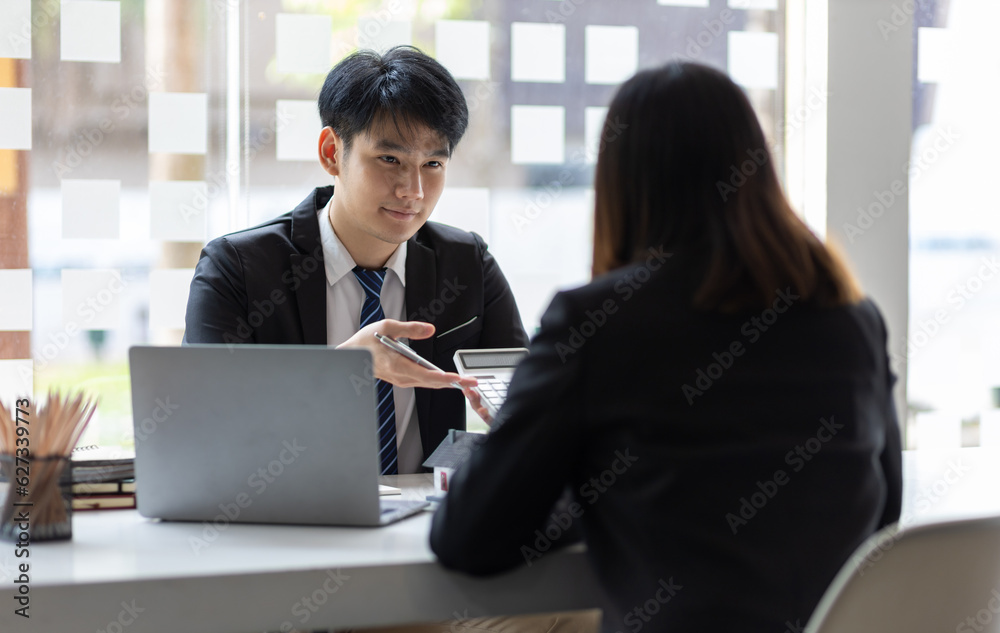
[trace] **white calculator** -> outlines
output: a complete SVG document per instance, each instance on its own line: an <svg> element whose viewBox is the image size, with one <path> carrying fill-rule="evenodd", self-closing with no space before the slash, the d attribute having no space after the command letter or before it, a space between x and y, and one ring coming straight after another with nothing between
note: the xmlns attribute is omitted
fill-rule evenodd
<svg viewBox="0 0 1000 633"><path fill-rule="evenodd" d="M527 348L499 348L497 349L462 350L455 351L454 360L458 375L475 377L479 383L475 390L480 394L482 402L492 417L496 418L498 412L507 395L507 388L517 364L529 353Z"/></svg>

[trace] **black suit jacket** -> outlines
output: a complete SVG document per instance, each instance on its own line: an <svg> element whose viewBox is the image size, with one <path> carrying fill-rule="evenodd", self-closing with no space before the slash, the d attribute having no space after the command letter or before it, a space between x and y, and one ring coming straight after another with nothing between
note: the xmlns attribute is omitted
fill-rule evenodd
<svg viewBox="0 0 1000 633"><path fill-rule="evenodd" d="M327 344L326 305L327 284L317 213L333 196L333 186L318 188L294 210L258 226L217 238L204 247L191 284L186 316L184 343L249 344L300 344L323 345ZM405 302L409 319L434 323L437 334L432 339L411 341L411 347L443 370L454 371L453 353L458 349L526 346L527 339L510 287L480 236L429 221L407 242ZM465 429L465 407L464 396L457 390L415 389L416 408L425 459L438 445L450 428Z"/></svg>
<svg viewBox="0 0 1000 633"><path fill-rule="evenodd" d="M605 613L606 631L787 631L804 625L829 582L858 545L875 530L898 519L901 505L901 453L882 318L872 302L824 310L794 298L791 292L773 308L728 315L693 310L689 264L679 258L621 269L584 287L558 294L543 317L541 329L513 378L508 397L489 436L452 479L449 494L435 515L430 543L444 565L482 575L537 562L572 524L582 529L589 556L612 603ZM574 503L553 510L553 504L568 486Z"/></svg>

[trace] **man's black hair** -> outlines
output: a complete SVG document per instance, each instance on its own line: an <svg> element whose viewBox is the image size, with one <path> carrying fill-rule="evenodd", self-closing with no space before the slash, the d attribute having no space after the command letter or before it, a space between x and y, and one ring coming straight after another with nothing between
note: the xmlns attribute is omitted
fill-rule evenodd
<svg viewBox="0 0 1000 633"><path fill-rule="evenodd" d="M368 132L373 124L391 121L398 128L422 124L442 135L448 141L448 153L452 153L468 126L468 110L464 95L452 76L439 62L413 46L397 46L382 54L369 50L356 51L339 62L327 76L317 101L323 127L331 127L344 142L345 150L349 150L353 139L359 133Z"/></svg>

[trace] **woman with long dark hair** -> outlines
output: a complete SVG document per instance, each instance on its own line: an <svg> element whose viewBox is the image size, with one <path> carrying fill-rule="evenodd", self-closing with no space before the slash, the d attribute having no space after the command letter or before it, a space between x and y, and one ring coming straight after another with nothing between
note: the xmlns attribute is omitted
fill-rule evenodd
<svg viewBox="0 0 1000 633"><path fill-rule="evenodd" d="M496 573L546 556L535 544L553 517L553 504L563 497L556 519L572 516L610 601L604 622L605 631L782 631L805 624L826 587L854 549L875 530L899 518L901 498L901 454L883 320L840 259L793 212L782 191L763 132L743 91L721 72L691 63L673 63L637 74L620 88L609 109L596 171L593 282L555 296L489 436L452 479L450 492L435 517L430 543L444 565L476 574Z"/></svg>

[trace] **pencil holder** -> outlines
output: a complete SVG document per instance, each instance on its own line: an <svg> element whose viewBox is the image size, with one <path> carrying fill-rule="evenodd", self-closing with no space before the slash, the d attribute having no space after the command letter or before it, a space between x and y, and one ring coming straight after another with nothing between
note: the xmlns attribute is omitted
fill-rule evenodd
<svg viewBox="0 0 1000 633"><path fill-rule="evenodd" d="M22 544L39 541L72 539L72 465L69 457L20 457L9 454L0 454L0 477L3 502L0 517L0 538Z"/></svg>

